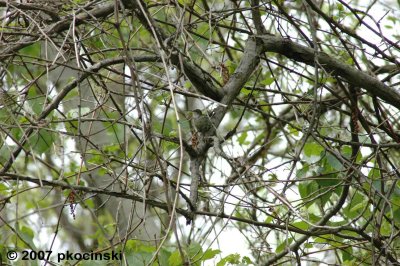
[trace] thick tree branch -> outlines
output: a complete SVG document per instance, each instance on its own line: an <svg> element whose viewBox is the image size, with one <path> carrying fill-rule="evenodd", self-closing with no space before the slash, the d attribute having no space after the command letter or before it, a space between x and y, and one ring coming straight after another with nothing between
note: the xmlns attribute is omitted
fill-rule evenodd
<svg viewBox="0 0 400 266"><path fill-rule="evenodd" d="M252 73L258 65L260 60L260 56L263 50L262 43L253 38L248 38L245 48L244 53L238 66L235 71L231 76L228 81L223 88L224 95L221 101L225 106L216 107L215 114L212 119L214 126L209 135L213 135L215 130L218 126L222 120L230 106L234 100L240 92L242 88L248 80Z"/></svg>
<svg viewBox="0 0 400 266"><path fill-rule="evenodd" d="M52 35L69 29L72 22L72 17L66 16L59 21L45 27L41 30L41 34L36 36L28 36L21 39L18 43L8 44L0 44L0 59L2 60L12 55L19 50L47 37ZM96 18L106 17L111 14L114 10L114 3L107 3L91 10L77 15L74 20L76 26L85 23L89 20ZM9 5L8 1L0 0L0 7L5 7Z"/></svg>
<svg viewBox="0 0 400 266"><path fill-rule="evenodd" d="M184 73L191 82L198 92L216 101L220 101L222 97L222 94L214 83L210 74L193 63L189 62L187 58L185 58L184 54L179 51L170 45L175 36L174 35L170 36L166 34L149 13L145 3L140 0L122 0L123 4L127 7L132 9L134 13L149 32L152 33L154 38L156 38L165 52L170 55L171 63L178 67L182 67Z"/></svg>
<svg viewBox="0 0 400 266"><path fill-rule="evenodd" d="M168 212L168 204L163 202L142 197L138 195L134 195L124 192L118 192L95 187L74 185L58 180L42 180L28 176L8 173L6 174L1 174L0 179L6 181L24 181L39 185L43 185L45 187L53 188L68 189L77 192L77 191L89 193L107 195L119 198L124 198L139 202L145 201L149 206L161 209ZM211 217L217 217L242 222L244 223L273 229L286 230L293 232L310 236L317 236L327 234L333 234L345 230L355 232L359 230L348 226L339 227L335 228L319 229L314 231L304 230L294 226L289 225L264 222L257 221L243 217L238 217L222 213L202 211L195 211L196 214ZM178 207L175 211L187 218L191 217L191 212ZM2 198L1 201L7 202L9 198Z"/></svg>
<svg viewBox="0 0 400 266"><path fill-rule="evenodd" d="M334 58L323 52L318 53L318 61L323 68L334 76L338 76L343 78L353 86L363 88L371 94L380 98L400 110L400 94L390 87L386 85L377 79L340 61L340 60ZM308 65L314 66L315 61L314 58L314 49L294 43L288 39L267 35L259 35L255 37L263 41L263 43L265 52L275 52L285 56L298 62L302 62Z"/></svg>

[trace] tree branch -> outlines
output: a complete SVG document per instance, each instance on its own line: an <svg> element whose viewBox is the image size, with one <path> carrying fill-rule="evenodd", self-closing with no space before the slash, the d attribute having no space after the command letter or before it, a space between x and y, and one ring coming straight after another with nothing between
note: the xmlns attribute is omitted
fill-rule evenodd
<svg viewBox="0 0 400 266"><path fill-rule="evenodd" d="M174 47L170 47L170 42L174 39L174 35L171 36L166 34L158 25L149 12L144 2L140 0L136 1L130 0L122 0L123 4L127 7L131 8L140 21L145 27L159 42L162 48L170 57L172 64L182 67L184 73L198 92L216 101L220 101L222 97L221 93L213 82L212 76L201 68L187 60L183 60L185 56L179 50Z"/></svg>
<svg viewBox="0 0 400 266"><path fill-rule="evenodd" d="M248 80L251 75L258 65L260 60L260 56L263 50L262 43L253 38L249 38L246 43L244 53L238 66L235 71L230 77L228 81L223 88L224 95L221 101L221 103L225 105L220 106L215 109L215 114L211 119L214 125L212 132L208 135L213 135L215 130L218 126L222 120L230 106L234 100L240 92L242 88Z"/></svg>
<svg viewBox="0 0 400 266"><path fill-rule="evenodd" d="M4 44L0 46L0 61L12 55L17 51L34 43L40 40L52 35L69 29L72 22L71 16L64 16L61 21L51 24L41 30L42 34L41 36L29 36L22 38L19 42L11 44ZM76 15L74 21L76 26L85 23L89 20L91 20L94 18L106 17L111 14L114 10L114 3L108 3L95 8L89 11ZM5 7L9 5L8 1L0 0L0 7Z"/></svg>
<svg viewBox="0 0 400 266"><path fill-rule="evenodd" d="M363 88L371 94L380 98L400 110L400 95L397 91L381 82L377 79L338 60L321 51L318 55L318 61L325 70L335 76L339 76L343 78L353 86ZM307 65L314 66L314 49L294 43L288 39L267 35L257 35L256 38L263 41L264 49L265 52L275 52L285 56L298 62L306 63Z"/></svg>

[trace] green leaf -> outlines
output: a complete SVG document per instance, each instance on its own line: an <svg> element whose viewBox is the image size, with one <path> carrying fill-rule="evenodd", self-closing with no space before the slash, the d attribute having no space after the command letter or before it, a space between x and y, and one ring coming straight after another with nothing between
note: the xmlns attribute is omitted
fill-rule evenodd
<svg viewBox="0 0 400 266"><path fill-rule="evenodd" d="M308 203L309 206L310 204L311 206L312 202L309 202L309 197L312 197L314 192L315 192L318 190L318 186L317 182L313 181L308 181L310 182L302 182L298 185L298 189L302 199L306 199Z"/></svg>
<svg viewBox="0 0 400 266"><path fill-rule="evenodd" d="M341 153L345 158L350 159L352 154L352 148L349 146L342 146L341 149Z"/></svg>
<svg viewBox="0 0 400 266"><path fill-rule="evenodd" d="M327 153L326 156L327 164L328 162L329 166L335 170L341 170L343 169L343 165L342 164L336 157L329 153Z"/></svg>
<svg viewBox="0 0 400 266"><path fill-rule="evenodd" d="M202 259L203 261L208 260L213 258L217 255L221 253L221 251L217 249L218 250L208 249L204 252L204 253L202 257Z"/></svg>
<svg viewBox="0 0 400 266"><path fill-rule="evenodd" d="M8 195L10 189L3 183L0 183L0 195L6 196L7 195Z"/></svg>
<svg viewBox="0 0 400 266"><path fill-rule="evenodd" d="M383 236L387 236L387 237L391 235L393 233L392 231L393 229L390 223L389 223L385 220L383 220L380 228L380 232Z"/></svg>
<svg viewBox="0 0 400 266"><path fill-rule="evenodd" d="M393 211L393 217L394 221L398 224L400 224L400 209L398 206L397 208L396 206L395 211Z"/></svg>
<svg viewBox="0 0 400 266"><path fill-rule="evenodd" d="M287 241L285 240L277 246L276 250L274 251L277 253L279 253L285 250L286 247L292 243L293 239L294 238L289 238Z"/></svg>
<svg viewBox="0 0 400 266"><path fill-rule="evenodd" d="M70 101L77 97L79 97L79 92L77 87L75 88L68 93L64 98L63 101ZM72 78L71 76L71 81L74 80L73 76Z"/></svg>
<svg viewBox="0 0 400 266"><path fill-rule="evenodd" d="M254 264L249 257L245 256L242 258L242 264L248 265L253 264Z"/></svg>
<svg viewBox="0 0 400 266"><path fill-rule="evenodd" d="M244 132L239 136L238 141L240 145L241 145L245 144L248 134L246 130L245 132Z"/></svg>
<svg viewBox="0 0 400 266"><path fill-rule="evenodd" d="M41 154L45 152L50 149L55 140L55 135L51 132L44 129L40 129L37 133L30 136L29 141L30 148L32 148L36 153Z"/></svg>
<svg viewBox="0 0 400 266"><path fill-rule="evenodd" d="M309 212L308 217L311 222L312 223L316 223L318 222L323 218L312 213L310 213Z"/></svg>
<svg viewBox="0 0 400 266"><path fill-rule="evenodd" d="M168 260L169 266L178 266L182 265L182 260L181 256L179 252L179 250L177 250L173 252L170 256Z"/></svg>
<svg viewBox="0 0 400 266"><path fill-rule="evenodd" d="M310 142L306 143L303 150L305 156L306 155L307 157L316 156L320 156L324 149L322 146L317 143L313 142Z"/></svg>
<svg viewBox="0 0 400 266"><path fill-rule="evenodd" d="M23 135L24 134L22 128L18 126L19 127L16 127L12 128L10 132L14 139L20 140ZM22 117L24 118L19 119L18 123L21 124L27 122L29 122L25 119L27 118ZM11 119L13 119L12 117Z"/></svg>
<svg viewBox="0 0 400 266"><path fill-rule="evenodd" d="M310 248L310 249L314 247L315 246L311 243L305 243L304 247L306 248Z"/></svg>
<svg viewBox="0 0 400 266"><path fill-rule="evenodd" d="M107 145L103 147L103 151L107 153L113 153L121 150L121 146L118 144L110 144L112 145Z"/></svg>
<svg viewBox="0 0 400 266"><path fill-rule="evenodd" d="M319 237L314 237L314 241L317 243L327 244L332 237L332 235L322 235Z"/></svg>
<svg viewBox="0 0 400 266"><path fill-rule="evenodd" d="M352 197L350 201L348 206L344 208L344 212L345 216L349 219L352 219L359 215L359 212L355 210L359 210L361 205L367 203L364 203L369 201L366 201L366 197L359 192L356 192Z"/></svg>
<svg viewBox="0 0 400 266"><path fill-rule="evenodd" d="M8 160L11 154L10 147L6 146L8 145L3 145L0 149L0 163L3 164Z"/></svg>
<svg viewBox="0 0 400 266"><path fill-rule="evenodd" d="M140 240L129 240L128 242L127 240L126 248L127 252L125 253L129 265L147 265L153 257L153 253L155 252L156 248L155 246L148 245L147 243L139 241Z"/></svg>
<svg viewBox="0 0 400 266"><path fill-rule="evenodd" d="M352 59L351 57L347 59L346 62L347 64L351 65L355 64L354 63L353 57Z"/></svg>
<svg viewBox="0 0 400 266"><path fill-rule="evenodd" d="M19 54L22 55L32 57L40 57L40 53L41 45L39 42L34 42L34 43L30 45L19 50Z"/></svg>
<svg viewBox="0 0 400 266"><path fill-rule="evenodd" d="M381 173L379 169L380 168L375 167L371 169L368 175L368 177L374 180L376 179L380 179L381 175Z"/></svg>
<svg viewBox="0 0 400 266"><path fill-rule="evenodd" d="M261 84L267 86L271 85L274 81L275 79L272 77L269 77L265 78L262 82L261 80Z"/></svg>
<svg viewBox="0 0 400 266"><path fill-rule="evenodd" d="M352 148L349 146L343 146L341 149L341 153L345 158L350 159L352 154ZM357 155L356 162L360 162L362 159L362 155L360 151L359 151ZM360 140L361 143L365 143L365 142Z"/></svg>
<svg viewBox="0 0 400 266"><path fill-rule="evenodd" d="M162 265L169 265L169 263L168 261L172 253L173 252L164 247L162 247L157 258L158 265L164 266Z"/></svg>
<svg viewBox="0 0 400 266"><path fill-rule="evenodd" d="M105 159L104 160L104 155L98 151L93 149L89 150L87 152L88 156L89 154L89 159L87 161L94 164L99 165L103 163Z"/></svg>
<svg viewBox="0 0 400 266"><path fill-rule="evenodd" d="M350 212L357 212L359 210L363 209L367 206L368 200L364 200L364 201L357 204L353 206L350 210Z"/></svg>
<svg viewBox="0 0 400 266"><path fill-rule="evenodd" d="M295 222L294 221L293 226L303 230L308 230L309 226L309 224L303 221L297 221L299 222Z"/></svg>
<svg viewBox="0 0 400 266"><path fill-rule="evenodd" d="M236 253L235 254L231 254L227 256L220 260L217 264L217 266L224 266L228 263L233 264L239 264L240 262L240 255Z"/></svg>
<svg viewBox="0 0 400 266"><path fill-rule="evenodd" d="M33 241L35 235L33 230L30 228L25 226L21 226L23 227L19 228L18 233L19 237L21 237L24 241L25 242L30 245L30 248L35 249L36 249L36 247Z"/></svg>
<svg viewBox="0 0 400 266"><path fill-rule="evenodd" d="M288 125L289 134L297 137L298 135L299 137L299 130L297 128L293 127L290 125Z"/></svg>
<svg viewBox="0 0 400 266"><path fill-rule="evenodd" d="M297 171L296 173L296 177L299 178L305 178L307 173L309 170L310 169L309 164L305 163L302 168Z"/></svg>
<svg viewBox="0 0 400 266"><path fill-rule="evenodd" d="M193 242L195 243L191 243L189 247L188 252L192 262L196 262L195 263L202 259L203 253L203 251L201 245L199 243Z"/></svg>
<svg viewBox="0 0 400 266"><path fill-rule="evenodd" d="M331 190L329 185L330 184L326 183L323 184L327 187L321 186L319 182L331 182L328 180L322 180L324 181L319 181L301 182L298 186L299 193L307 207L309 207L314 203L319 204L322 208L326 204L332 195L333 194L333 190ZM312 201L310 199L314 197L316 196L314 195L321 195Z"/></svg>
<svg viewBox="0 0 400 266"><path fill-rule="evenodd" d="M324 188L328 187L332 187L339 184L341 180L338 176L337 174L325 174L323 177L315 179L315 181L320 187L324 187Z"/></svg>
<svg viewBox="0 0 400 266"><path fill-rule="evenodd" d="M37 86L31 86L28 91L27 103L35 114L40 114L45 106L46 96L41 93L37 91L39 90L35 87Z"/></svg>

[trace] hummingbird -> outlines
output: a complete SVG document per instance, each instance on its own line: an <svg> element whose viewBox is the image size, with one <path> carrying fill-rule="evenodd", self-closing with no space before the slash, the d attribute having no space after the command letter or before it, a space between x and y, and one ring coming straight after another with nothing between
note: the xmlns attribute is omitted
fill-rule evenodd
<svg viewBox="0 0 400 266"><path fill-rule="evenodd" d="M203 134L209 131L213 126L212 122L211 122L210 118L207 114L203 114L201 110L197 109L196 109L192 111L193 113L193 117L192 117L195 128L198 132Z"/></svg>

